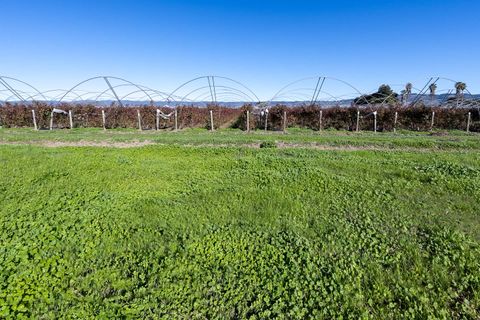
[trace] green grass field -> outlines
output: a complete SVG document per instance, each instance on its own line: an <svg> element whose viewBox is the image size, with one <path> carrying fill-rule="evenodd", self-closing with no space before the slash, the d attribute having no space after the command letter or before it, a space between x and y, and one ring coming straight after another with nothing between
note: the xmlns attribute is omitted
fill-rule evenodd
<svg viewBox="0 0 480 320"><path fill-rule="evenodd" d="M174 318L259 318L365 318L388 319L413 318L480 318L480 135L454 132L443 135L407 132L397 134L326 132L316 133L294 128L287 134L261 132L250 134L229 130L212 133L202 130L171 132L83 129L34 132L27 129L0 129L0 318ZM119 149L115 143L129 143L147 141L149 145ZM263 141L275 141L279 148L256 148Z"/></svg>

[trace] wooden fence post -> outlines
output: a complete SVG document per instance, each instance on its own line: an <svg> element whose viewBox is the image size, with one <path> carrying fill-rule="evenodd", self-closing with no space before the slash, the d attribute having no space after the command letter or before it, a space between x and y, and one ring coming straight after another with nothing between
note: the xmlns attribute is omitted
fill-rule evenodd
<svg viewBox="0 0 480 320"><path fill-rule="evenodd" d="M72 112L70 109L68 113L69 117L70 129L73 129L73 121Z"/></svg>
<svg viewBox="0 0 480 320"><path fill-rule="evenodd" d="M283 133L286 133L287 121L287 113L288 112L284 111L283 118Z"/></svg>
<svg viewBox="0 0 480 320"><path fill-rule="evenodd" d="M102 108L101 112L102 110L102 118L103 130L106 130L106 119L105 112Z"/></svg>
<svg viewBox="0 0 480 320"><path fill-rule="evenodd" d="M374 118L374 131L376 134L377 130L377 111L375 111L373 112Z"/></svg>
<svg viewBox="0 0 480 320"><path fill-rule="evenodd" d="M175 119L175 131L179 130L178 129L178 114L177 109L175 106L175 111L174 115Z"/></svg>
<svg viewBox="0 0 480 320"><path fill-rule="evenodd" d="M268 110L267 112L268 108L265 112L265 129L264 127L265 132L267 131L268 123Z"/></svg>
<svg viewBox="0 0 480 320"><path fill-rule="evenodd" d="M138 128L141 132L142 130L142 126L141 119L140 110L137 110L138 127Z"/></svg>
<svg viewBox="0 0 480 320"><path fill-rule="evenodd" d="M156 109L156 130L159 130L159 109Z"/></svg>
<svg viewBox="0 0 480 320"><path fill-rule="evenodd" d="M324 111L320 110L319 117L319 131L323 130L322 129L322 122L323 112Z"/></svg>
<svg viewBox="0 0 480 320"><path fill-rule="evenodd" d="M393 132L396 133L396 128L398 117L398 113L396 110L394 118L394 123Z"/></svg>
<svg viewBox="0 0 480 320"><path fill-rule="evenodd" d="M359 124L360 112L361 111L357 110L356 126L356 132L359 132Z"/></svg>
<svg viewBox="0 0 480 320"><path fill-rule="evenodd" d="M467 130L466 130L468 134L470 131L471 116L471 112L468 112L467 123Z"/></svg>
<svg viewBox="0 0 480 320"><path fill-rule="evenodd" d="M214 127L213 116L213 110L210 110L210 123L211 131L214 131Z"/></svg>
<svg viewBox="0 0 480 320"><path fill-rule="evenodd" d="M36 118L35 111L36 110L32 109L32 116L33 120L34 130L38 130Z"/></svg>
<svg viewBox="0 0 480 320"><path fill-rule="evenodd" d="M54 113L52 109L50 123L50 128L48 129L53 130L53 119Z"/></svg>
<svg viewBox="0 0 480 320"><path fill-rule="evenodd" d="M250 131L250 113L248 109L246 112L246 130L248 134Z"/></svg>
<svg viewBox="0 0 480 320"><path fill-rule="evenodd" d="M435 111L432 111L432 115L431 122L430 130L433 130L434 124L435 115Z"/></svg>

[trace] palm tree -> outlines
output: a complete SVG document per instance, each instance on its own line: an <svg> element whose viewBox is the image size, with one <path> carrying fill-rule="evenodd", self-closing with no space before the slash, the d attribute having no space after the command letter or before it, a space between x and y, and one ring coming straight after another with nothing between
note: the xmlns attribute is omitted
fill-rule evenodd
<svg viewBox="0 0 480 320"><path fill-rule="evenodd" d="M464 89L465 90L467 86L466 83L462 82L457 82L455 83L456 95L456 104L458 108L459 104L460 100L461 100L463 104L464 93Z"/></svg>
<svg viewBox="0 0 480 320"><path fill-rule="evenodd" d="M435 100L435 97L437 86L435 83L431 83L433 84L430 84L429 88L430 92L430 97L432 104Z"/></svg>
<svg viewBox="0 0 480 320"><path fill-rule="evenodd" d="M411 83L407 83L405 87L404 95L405 93L404 103L408 105L408 101L412 91L412 87L413 87Z"/></svg>

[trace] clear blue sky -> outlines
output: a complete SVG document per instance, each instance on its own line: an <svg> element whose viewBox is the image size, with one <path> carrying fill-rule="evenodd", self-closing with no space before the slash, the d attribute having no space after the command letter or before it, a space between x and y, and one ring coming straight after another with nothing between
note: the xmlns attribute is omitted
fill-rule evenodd
<svg viewBox="0 0 480 320"><path fill-rule="evenodd" d="M364 91L371 91L383 83L397 84L409 81L420 88L430 75L438 75L465 81L471 91L480 92L480 23L480 1L474 0L441 1L437 0L413 1L388 0L346 1L252 1L248 0L228 1L73 1L16 1L3 1L0 5L2 15L1 30L3 46L0 52L0 74L19 78L32 83L43 90L54 88L69 88L83 79L97 75L116 75L160 90L171 91L179 84L196 76L213 74L228 76L243 82L256 91L262 100L270 98L280 87L299 78L318 75L328 75L349 81Z"/></svg>

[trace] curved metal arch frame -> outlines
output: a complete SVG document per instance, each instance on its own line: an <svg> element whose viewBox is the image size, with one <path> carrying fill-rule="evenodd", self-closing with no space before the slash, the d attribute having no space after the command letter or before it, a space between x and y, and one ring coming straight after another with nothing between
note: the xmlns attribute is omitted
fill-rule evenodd
<svg viewBox="0 0 480 320"><path fill-rule="evenodd" d="M45 100L43 101L48 101L55 100L55 98L45 96L46 93L60 90L60 89L47 90L40 93L34 94L32 94L29 92L24 91L16 89L15 91L19 93L27 95L31 100L32 102L37 101L39 101L34 98L40 95L42 95ZM12 98L17 96L14 94L10 94L12 95L6 97L3 101L7 102ZM2 91L11 92L8 90L4 90ZM27 100L24 101L27 102Z"/></svg>
<svg viewBox="0 0 480 320"><path fill-rule="evenodd" d="M412 86L413 91L414 90L418 92L416 93L420 95L425 95L425 90L428 90L428 85L432 83L436 83L439 80L444 80L449 81L453 83L456 83L457 81L448 78L442 77L431 77L423 89L420 89L416 87ZM393 94L392 94L388 96L380 103L381 107L387 100L393 96ZM400 87L404 87L404 85L402 84L392 84L394 85L389 85L391 86ZM468 89L466 89L467 93L471 96L473 96ZM450 95L451 90L448 90L446 94ZM421 99L420 97L415 103L415 104L422 100ZM436 80L432 82L432 79ZM442 91L446 91L448 89L446 89Z"/></svg>
<svg viewBox="0 0 480 320"><path fill-rule="evenodd" d="M165 97L166 93L152 89L146 88L145 90L153 92L152 97L152 98L155 96L159 96L163 99L158 102L164 102L167 100L163 98ZM134 94L141 92L143 92L143 90L135 90L137 91L133 91L125 95L120 98L122 100L124 100L131 95ZM154 99L153 101L155 101Z"/></svg>
<svg viewBox="0 0 480 320"><path fill-rule="evenodd" d="M67 91L68 90L62 89L54 89L50 90L42 91L42 95L48 100L46 101L53 101L56 103L62 103L57 101L58 100L58 96L63 94L63 93ZM82 97L84 96L94 94L94 92L85 92L81 94L78 93L74 91L70 92L76 96L76 99L69 101L73 103L78 101L83 102L89 101L92 99ZM48 98L44 95L48 92L53 92L56 91L61 91L63 92L54 97L50 96ZM16 96L14 95L10 95L3 101L7 101L11 98ZM25 94L30 94L28 93L23 91L17 90L16 89L17 92ZM40 94L35 94L30 96L32 99ZM112 94L111 96L110 94L111 98L115 98ZM33 99L33 101L37 101L35 100ZM9 90L4 90L7 91Z"/></svg>
<svg viewBox="0 0 480 320"><path fill-rule="evenodd" d="M187 97L194 93L205 89L210 88L210 86L203 86L205 87L200 87L193 90L189 92L185 95L182 97L181 97L180 101L175 101L181 104L182 103L187 100ZM206 102L207 101L199 101L204 104L209 104L204 102ZM193 102L195 102L195 98L190 100ZM212 99L211 103L215 103L216 102ZM210 91L209 94L206 94L211 96L212 94ZM203 96L203 93L202 94Z"/></svg>
<svg viewBox="0 0 480 320"><path fill-rule="evenodd" d="M80 103L88 103L94 101L94 95L96 95L99 93L97 92L88 91L81 94L78 93L74 91L70 93L77 95L78 100L76 99L70 101L70 102L75 103L79 102ZM115 96L112 94L111 93L109 97L112 99L115 99ZM62 102L57 102L60 103Z"/></svg>
<svg viewBox="0 0 480 320"><path fill-rule="evenodd" d="M228 89L224 91L218 91L221 93L226 93L230 94L234 96L240 97L245 99L246 98L248 102L252 102L251 97L242 91L232 87L228 86L220 86L216 85L216 90L219 88L223 90L224 89ZM201 87L194 90L190 92L181 99L185 99L191 94L197 91L202 90L208 88L206 85L205 87ZM203 94L199 96L192 99L193 101L197 101Z"/></svg>
<svg viewBox="0 0 480 320"><path fill-rule="evenodd" d="M335 102L338 106L340 103L339 97L340 98L346 95L339 96L335 96L324 90L320 91L325 94L331 98L332 99L331 102ZM301 95L308 99L312 97L311 96L305 93ZM280 95L276 97L278 98L283 96L284 95ZM315 104L321 105L316 102L312 105L317 105ZM308 90L311 90L311 88L308 88ZM290 92L292 91L288 91L286 92ZM308 100L304 100L302 101L306 101Z"/></svg>
<svg viewBox="0 0 480 320"><path fill-rule="evenodd" d="M93 102L95 105L100 100L96 99L100 96L99 95L104 97L108 99L116 100L116 96L114 94L106 92L101 93L99 92L89 92L90 96L84 99L85 102ZM123 105L123 102L122 103Z"/></svg>
<svg viewBox="0 0 480 320"><path fill-rule="evenodd" d="M39 90L30 84L26 82L19 79L7 76L1 76L0 74L0 80L3 80L6 84L6 81L4 80L2 79L7 79L19 82L29 87L35 91L39 94L42 95L46 102L46 100L47 100ZM1 81L0 82L3 86L5 86ZM10 90L7 86L6 88L9 90ZM8 82L7 85L9 85ZM18 90L13 90L16 91ZM14 93L13 91L12 93Z"/></svg>
<svg viewBox="0 0 480 320"><path fill-rule="evenodd" d="M14 93L7 89L2 91L8 92L11 94L8 96L3 100L2 101L6 102L10 102L9 100L15 97L18 99L18 95ZM15 88L16 93L23 94L27 95L29 99L33 101L34 100L32 95L28 92L16 89ZM19 101L26 103L25 102L29 103L28 102L28 100L24 99L22 100Z"/></svg>
<svg viewBox="0 0 480 320"><path fill-rule="evenodd" d="M351 84L343 80L337 78L326 76L316 76L314 77L308 77L300 79L299 79L288 84L281 88L268 102L269 104L276 99L278 95L287 88L301 82L311 80L318 80L322 78L326 80L331 80L336 81L342 83L347 86L354 90L359 96L363 96L364 94L359 90ZM372 109L374 108L373 107L367 100L367 105ZM317 92L323 92L325 91L321 89ZM313 89L315 94L316 89ZM318 89L318 84L317 87Z"/></svg>
<svg viewBox="0 0 480 320"><path fill-rule="evenodd" d="M344 94L339 96L335 96L328 92L324 90L322 90L318 93L322 93L326 95L332 99L335 103L339 104L340 102L340 98L344 98L346 99L352 96L352 95L356 95L357 93L348 94ZM298 89L294 89L287 91L283 92L285 93L289 93L294 91L307 90L311 90L311 88L296 88ZM311 97L312 96L306 93L298 93L299 96L304 96L304 98L310 99ZM276 97L277 99L286 96L283 94ZM309 101L307 100L300 100L303 101ZM317 105L317 102L313 103Z"/></svg>
<svg viewBox="0 0 480 320"><path fill-rule="evenodd" d="M15 88L15 93L14 93L9 90L4 90L13 94L9 95L11 96L7 96L4 101L6 102L10 100L11 98L15 97L19 98L19 95L17 94L22 94L27 95L27 98L31 100L29 101L35 101L34 97L39 94L33 95L30 94L32 93L24 91L16 89ZM28 103L29 100L25 99L21 96L22 98L21 102Z"/></svg>
<svg viewBox="0 0 480 320"><path fill-rule="evenodd" d="M449 81L455 84L455 83L459 82L450 78L442 77L438 76L440 77L436 77L440 80L444 80ZM467 89L464 90L471 96L475 96Z"/></svg>
<svg viewBox="0 0 480 320"><path fill-rule="evenodd" d="M429 83L428 81L425 87L427 91L428 90L427 86L429 85L432 79L435 79L434 83L436 84L439 80L442 80L450 82L454 84L458 82L459 81L449 78L440 76L430 77ZM448 100L449 96L456 96L456 94L452 91L456 88L451 88L453 89L446 89L442 91L447 91L446 95L445 93L445 98L440 102L439 106L440 106ZM479 99L475 99L473 94L467 89L466 88L463 94L464 98L465 96L465 92L466 92L468 96L473 97L471 101L479 101ZM463 100L461 105L462 107L465 101L464 102Z"/></svg>
<svg viewBox="0 0 480 320"><path fill-rule="evenodd" d="M50 92L65 92L68 90L64 89L50 89L52 90L47 90L42 92L43 95ZM57 97L64 93L60 93L59 95L55 96L49 96L49 100L57 101L55 100L59 99ZM82 99L80 95L78 93L74 92L73 93L78 97L76 98ZM35 94L34 98L36 96Z"/></svg>
<svg viewBox="0 0 480 320"><path fill-rule="evenodd" d="M385 99L380 103L380 107L384 107L383 106L387 100L394 96L394 95L398 93L395 93L395 92L385 97ZM422 90L417 88L417 87L412 86L412 89L417 91L417 92L421 93ZM390 87L395 86L403 87L406 85L400 84L392 84L394 85L389 85Z"/></svg>
<svg viewBox="0 0 480 320"><path fill-rule="evenodd" d="M228 91L220 91L218 92L217 93L217 97L230 97L234 96L240 98L244 98L246 97L242 94L237 93ZM192 99L194 101L198 101L205 102L207 97L208 97L208 93L204 93Z"/></svg>
<svg viewBox="0 0 480 320"><path fill-rule="evenodd" d="M6 102L15 97L21 96L21 101L27 102L27 99L34 101L38 101L38 97L42 98L46 101L53 100L57 103L61 103L70 93L76 96L72 101L89 101L94 99L84 98L90 94L94 94L94 92L88 92L83 94L79 94L77 88L84 83L97 79L113 79L121 81L125 83L113 86L114 89L123 86L134 86L138 90L132 91L121 98L120 101L125 99L130 95L141 92L152 101L160 97L161 99L156 101L164 101L168 102L172 100L184 102L188 100L193 103L203 95L208 96L208 93L200 95L192 100L187 98L194 93L204 89L212 88L213 85L215 92L218 87L218 96L232 96L244 98L250 102L259 102L258 98L254 92L240 82L227 77L215 76L201 76L188 81L178 87L170 94L139 85L123 78L110 76L97 76L84 80L68 90L58 89L45 91L41 92L30 84L21 80L14 78L0 75L0 79L12 80L16 82L21 83L33 89L34 93L15 89L7 81L7 86L0 82L5 89L0 92L18 93L7 97L2 101ZM308 77L297 80L288 84L279 90L269 101L270 104L275 98L282 97L292 92L306 90L313 90L313 88L303 88L286 91L287 88L303 81L318 79L322 78L339 82L353 89L355 94L364 95L355 87L346 81L337 78L324 76L318 77ZM209 81L209 86L201 87L191 91L182 97L173 94L190 83L202 79ZM415 87L411 88L422 96L427 95L428 85L435 78L434 84L440 80L456 83L458 81L445 77L431 77L429 81L422 90ZM230 81L240 86L239 90L238 88L227 86L219 86L214 83L216 78ZM337 98L321 88L316 92L316 97L320 94L325 94L331 97L337 103L339 102ZM469 89L464 89L464 96L470 96L472 101L478 101L470 91ZM46 93L56 91L64 91L61 94L51 97ZM106 95L111 88L109 88L100 93L95 100L96 102L100 96ZM380 105L383 105L391 96L385 98ZM449 90L446 96L455 95ZM229 89L221 92L221 88ZM112 98L119 98L108 94ZM295 94L299 96L302 95L297 92ZM369 102L369 107L374 108ZM308 98L306 93L303 97ZM417 98L418 101L424 98ZM217 91L214 95L217 96ZM311 100L316 102L316 99Z"/></svg>
<svg viewBox="0 0 480 320"><path fill-rule="evenodd" d="M146 91L150 91L154 93L153 95L148 97L151 98L151 101L155 102L155 100L153 100L153 96L156 95L160 96L164 96L168 95L167 93L157 90L141 85L137 85L136 87L140 87L143 89L136 90L131 92L119 98L122 101L127 97L135 93L141 92L145 93ZM100 97L110 91L110 87L102 92L96 97L95 102L97 102ZM118 84L120 85L112 86L114 89L117 88L130 85L131 84ZM166 99L163 99L162 102L166 102Z"/></svg>
<svg viewBox="0 0 480 320"><path fill-rule="evenodd" d="M252 90L242 83L238 81L231 78L222 76L209 75L207 76L202 76L195 78L183 83L174 90L171 93L168 98L169 102L172 96L178 91L182 88L189 84L201 79L206 79L209 83L209 87L212 87L212 84L210 82L210 78L214 79L213 80L213 87L215 88L216 86L214 82L215 77L216 78L221 79L233 82L242 87L246 90L251 94L252 94L255 99L252 99L249 95L245 93L249 98L250 101L260 102L260 100L258 97Z"/></svg>
<svg viewBox="0 0 480 320"><path fill-rule="evenodd" d="M58 102L60 102L72 91L76 88L85 83L90 81L103 78L104 79L114 79L126 82L136 87L140 90L144 91L145 94L152 100L149 94L143 90L140 86L130 81L119 77L109 76L97 76L85 80L79 83L73 87L62 96ZM108 80L107 83L108 85Z"/></svg>

